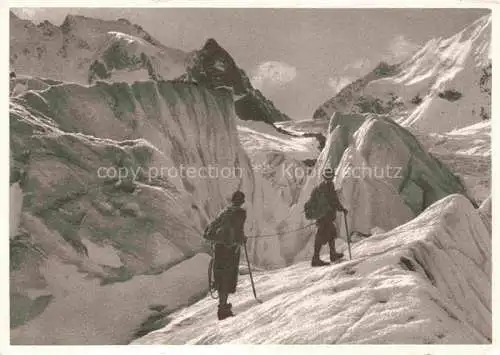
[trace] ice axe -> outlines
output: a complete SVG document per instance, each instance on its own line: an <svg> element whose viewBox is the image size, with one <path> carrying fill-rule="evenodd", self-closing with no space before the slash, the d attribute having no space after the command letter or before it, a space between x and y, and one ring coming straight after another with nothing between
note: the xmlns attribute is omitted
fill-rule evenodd
<svg viewBox="0 0 500 355"><path fill-rule="evenodd" d="M251 269L249 261L247 249L246 244L246 240L243 245L244 245L245 256L247 261L249 276L250 276L251 284L254 296L257 302L261 303L264 301L262 301L257 297L254 283Z"/></svg>
<svg viewBox="0 0 500 355"><path fill-rule="evenodd" d="M346 234L346 238L348 246L349 258L349 260L352 260L351 251L351 244L350 235L348 231L347 220L347 215L346 211L342 211L344 212L344 218Z"/></svg>

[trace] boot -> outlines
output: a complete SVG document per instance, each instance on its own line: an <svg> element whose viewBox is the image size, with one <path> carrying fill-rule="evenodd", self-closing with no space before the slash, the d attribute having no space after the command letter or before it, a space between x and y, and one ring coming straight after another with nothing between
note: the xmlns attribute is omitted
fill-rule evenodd
<svg viewBox="0 0 500 355"><path fill-rule="evenodd" d="M333 264L334 263L338 261L344 257L344 254L342 253L332 252L331 250L330 255L330 260Z"/></svg>
<svg viewBox="0 0 500 355"><path fill-rule="evenodd" d="M319 257L313 257L312 262L311 260L311 265L312 267L316 267L330 265L330 263L322 261Z"/></svg>
<svg viewBox="0 0 500 355"><path fill-rule="evenodd" d="M314 250L313 259L312 257L311 265L312 267L325 266L330 264L327 262L322 261L319 256L322 247L322 243L321 242L318 234L317 234L315 239Z"/></svg>
<svg viewBox="0 0 500 355"><path fill-rule="evenodd" d="M230 304L226 304L224 305L219 305L218 307L218 311L217 315L219 320L222 320L232 316L234 316L234 315L231 310L231 306Z"/></svg>

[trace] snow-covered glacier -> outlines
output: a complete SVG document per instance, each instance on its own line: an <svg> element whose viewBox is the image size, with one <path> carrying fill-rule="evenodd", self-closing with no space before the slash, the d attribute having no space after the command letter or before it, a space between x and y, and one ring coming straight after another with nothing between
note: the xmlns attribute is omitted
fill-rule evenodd
<svg viewBox="0 0 500 355"><path fill-rule="evenodd" d="M405 62L392 65L385 63L350 85L318 109L313 120L291 121L250 84L249 77L214 39L208 39L200 50L188 53L164 46L138 26L126 20L106 21L69 15L61 26L22 20L11 13L11 68L18 76L10 80L10 276L11 344L49 345L273 343L286 344L409 344L492 343L491 280L492 199L491 190L491 68L490 47L491 16L485 16L450 38L431 40ZM229 296L237 317L218 322L215 301L207 295L209 248L200 235L238 188L246 194L248 252L261 305L254 300L244 256L241 261L237 294ZM304 205L326 166L336 169L335 186L349 215L337 215L338 249L347 255L344 262L318 269L310 266L315 225L304 218ZM349 261L345 240L351 235L353 259Z"/></svg>
<svg viewBox="0 0 500 355"><path fill-rule="evenodd" d="M277 191L287 203L291 206L297 202L300 192L320 153L319 143L315 137L292 136L278 131L275 126L262 122L237 120L238 131L241 144L250 159L253 168L256 173L270 183L273 188ZM301 171L301 174L293 174L289 172Z"/></svg>
<svg viewBox="0 0 500 355"><path fill-rule="evenodd" d="M92 61L89 67L88 82L91 83L97 80L110 80L114 82L125 82L132 83L136 81L142 81L150 79L155 80L164 80L177 77L183 74L185 70L185 59L181 58L177 58L170 53L169 50L161 46L156 46L141 38L132 35L114 31L110 31L103 36L102 42L93 56Z"/></svg>
<svg viewBox="0 0 500 355"><path fill-rule="evenodd" d="M454 194L435 202L418 217L386 233L374 236L358 243L353 248L353 259L338 265L320 268L311 268L308 262L301 262L280 270L254 273L255 283L259 297L264 301L261 305L254 300L248 277L241 276L237 294L232 297L233 308L237 316L218 322L215 313L216 301L208 297L191 306L169 315L166 326L136 340L132 344L381 344L485 344L491 342L491 294L483 291L491 288L491 237L478 212L464 196Z"/></svg>
<svg viewBox="0 0 500 355"><path fill-rule="evenodd" d="M18 228L12 228L11 241L11 299L13 323L12 342L17 343L81 343L98 344L127 342L134 331L122 321L107 325L111 332L123 326L123 330L112 336L99 332L103 324L87 315L85 309L101 309L105 318L107 312L98 304L116 290L114 283L120 281L125 288L138 282L136 275L153 275L160 280L168 276L175 265L189 262L193 257L200 261L197 270L198 283L183 295L186 301L206 290L205 271L207 257L195 256L208 250L201 237L204 226L226 205L232 193L240 188L247 196L247 235L274 231L274 219L280 219L288 205L268 181L255 174L248 158L239 141L232 95L190 84L148 81L133 83L101 83L88 87L72 84L55 85L41 91L31 91L12 100L10 109L11 135L11 186L13 213L10 218ZM281 263L275 251L259 252L260 244L256 242L249 246L256 263ZM129 312L125 303L115 302L110 313L135 314L126 318L137 326L146 308ZM136 306L155 300L155 294L177 292L160 283L156 292L154 281L147 291L151 294ZM80 336L63 336L77 330L57 321L58 317L75 320L75 326L88 329ZM136 298L141 289L130 286L126 299ZM49 333L45 332L49 324L68 329ZM82 299L82 308L73 308L75 299Z"/></svg>
<svg viewBox="0 0 500 355"><path fill-rule="evenodd" d="M312 190L321 180L321 171L326 168L332 168L336 170L334 182L342 202L349 212L346 219L349 234L356 232L369 236L374 228L389 230L407 222L417 216L435 201L454 193L468 194L459 178L447 167L429 153L410 132L385 116L370 114L345 114L337 113L331 118L326 145L318 158L313 172L306 181L296 204L292 206L289 216L279 224L286 230L293 226L304 227L311 223L305 219L303 210ZM292 237L284 237L280 239L282 253L289 262L311 257L312 243L315 228L311 226L298 232ZM346 235L344 215L339 213L337 217L338 234L344 239Z"/></svg>
<svg viewBox="0 0 500 355"><path fill-rule="evenodd" d="M470 196L479 204L483 202L491 193L491 120L481 122L445 133L417 133L416 136L423 145L430 153L452 169L462 180Z"/></svg>

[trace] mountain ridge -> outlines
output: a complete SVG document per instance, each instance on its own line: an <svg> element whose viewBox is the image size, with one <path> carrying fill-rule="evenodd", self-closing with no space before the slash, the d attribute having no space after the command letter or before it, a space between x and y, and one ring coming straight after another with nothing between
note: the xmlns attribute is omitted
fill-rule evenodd
<svg viewBox="0 0 500 355"><path fill-rule="evenodd" d="M18 67L26 66L49 77L22 75L11 78L10 113L10 339L12 344L93 345L127 344L143 334L135 343L214 343L491 343L491 189L486 175L491 164L490 119L461 128L445 119L444 133L417 132L415 125L402 126L397 120L411 118L413 123L455 115L469 115L476 97L491 100L491 83L483 63L475 64L487 51L487 21L474 23L455 36L430 42L405 65L381 63L348 94L364 98L358 103L346 94L340 105L347 110L307 122L280 121L281 113L260 94L231 56L215 39L208 39L200 50L181 54L186 72L178 77L173 61L161 59L167 52L124 18L107 23L82 16L66 17L63 30L47 22L37 26L13 17L11 25L20 36L11 40ZM216 303L208 293L207 271L212 250L202 237L206 225L225 207L236 189L245 192L248 261L242 253L237 293L231 297L236 316L218 323ZM343 262L323 268L310 268L316 227L304 215L304 206L326 167L336 169L334 185L348 213L336 215L336 250L347 255ZM421 98L415 118L408 115L407 102L423 89L433 91ZM255 286L264 303L255 303L246 261L254 268ZM435 116L436 102L449 116ZM352 261L345 241L352 241ZM437 80L454 85L433 87ZM352 113L353 105L362 111L379 111ZM472 82L476 91L464 90ZM444 62L436 54L447 54ZM92 73L85 69L95 63Z"/></svg>
<svg viewBox="0 0 500 355"><path fill-rule="evenodd" d="M225 49L219 45L215 39L208 38L201 50L194 52L188 60L187 73L181 76L178 80L189 82L203 83L215 88L228 89L234 93L235 97L235 106L236 112L240 119L245 120L263 121L267 123L271 123L292 120L288 116L277 109L272 102L265 97L259 90L254 89L248 77L244 71L236 65L235 61Z"/></svg>
<svg viewBox="0 0 500 355"><path fill-rule="evenodd" d="M244 70L238 67L231 55L212 38L207 39L200 50L188 52L165 46L141 27L125 19L119 19L115 21L97 19L84 16L68 14L60 26L53 25L48 20L36 25L31 20L23 20L11 11L10 28L10 69L18 74L88 84L100 80L132 83L136 81L155 80L169 80L196 83L220 90L230 90L235 96L235 106L237 115L243 120L263 121L270 124L275 122L291 120L258 90L254 89ZM220 63L226 63L221 69Z"/></svg>
<svg viewBox="0 0 500 355"><path fill-rule="evenodd" d="M334 112L349 113L366 113L391 114L396 122L413 129L429 132L444 132L463 127L491 118L491 14L481 17L456 34L446 38L441 37L430 40L405 61L394 65L381 64L371 72L348 85L336 95L318 107L312 118L328 119Z"/></svg>

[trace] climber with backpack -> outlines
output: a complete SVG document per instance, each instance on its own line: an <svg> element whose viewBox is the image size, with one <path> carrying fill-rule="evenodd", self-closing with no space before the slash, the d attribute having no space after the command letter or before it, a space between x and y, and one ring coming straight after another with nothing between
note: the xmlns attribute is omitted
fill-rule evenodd
<svg viewBox="0 0 500 355"><path fill-rule="evenodd" d="M330 168L325 168L322 173L323 181L317 186L313 190L309 199L304 206L304 210L306 218L312 220L316 220L317 230L314 243L314 253L311 264L312 267L330 265L320 259L320 253L321 249L324 244L329 244L330 250L330 260L333 264L344 256L343 253L337 253L335 249L335 240L337 236L335 221L337 210L347 214L347 210L342 206L332 181L334 177L334 170Z"/></svg>
<svg viewBox="0 0 500 355"><path fill-rule="evenodd" d="M245 201L245 197L244 193L240 191L236 191L232 196L231 200L232 204L222 211L206 228L203 237L212 243L214 255L213 268L213 273L215 285L219 298L219 302L217 314L219 321L234 315L231 309L232 305L227 302L229 294L235 293L239 270L240 251L241 245L245 243L247 239L244 233L244 224L246 220L246 210L241 207Z"/></svg>

